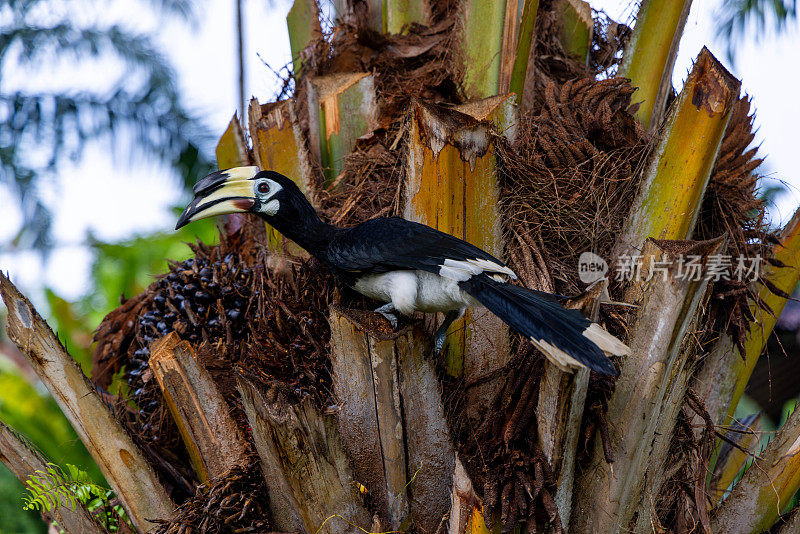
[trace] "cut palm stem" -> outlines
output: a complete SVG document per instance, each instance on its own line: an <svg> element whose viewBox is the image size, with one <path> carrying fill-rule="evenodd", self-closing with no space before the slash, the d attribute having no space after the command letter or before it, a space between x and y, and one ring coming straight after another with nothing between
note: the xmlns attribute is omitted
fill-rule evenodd
<svg viewBox="0 0 800 534"><path fill-rule="evenodd" d="M404 215L407 219L423 223L465 240L498 257L502 257L503 249L498 205L499 191L496 170L497 161L489 122L476 120L465 113L429 104L416 103L410 122L409 143L407 152ZM463 376L468 382L502 367L507 362L509 342L507 326L486 309L469 309L462 319L454 322L449 334L445 360L446 371L453 376ZM469 393L476 402L471 404L478 414L481 405L493 397L489 389L499 385L495 382L475 387ZM504 100L498 99L495 105L501 107Z"/></svg>
<svg viewBox="0 0 800 534"><path fill-rule="evenodd" d="M78 364L66 351L50 328L31 304L4 275L0 272L0 291L8 312L7 334L24 355L42 382L48 389L88 450L128 514L135 528L142 533L152 529L151 519L168 519L174 509L174 504L142 453L119 422L115 418L93 385L83 373Z"/></svg>
<svg viewBox="0 0 800 534"><path fill-rule="evenodd" d="M360 534L371 525L372 517L365 505L354 477L337 428L335 415L321 412L310 396L297 400L284 384L277 382L261 384L238 373L238 388L249 424L253 431L253 439L260 459L275 528L280 531L325 534Z"/></svg>
<svg viewBox="0 0 800 534"><path fill-rule="evenodd" d="M260 105L257 99L252 98L249 110L249 129L253 147L253 154L256 165L262 170L266 169L281 173L293 180L312 203L316 204L312 182L313 173L304 135L295 115L295 103L291 99L270 104ZM294 243L286 239L272 227L267 224L267 237L271 251L302 257L308 256L306 252Z"/></svg>
<svg viewBox="0 0 800 534"><path fill-rule="evenodd" d="M762 354L767 341L788 299L775 293L769 286L785 294L791 294L800 280L800 210L798 210L780 233L780 245L775 246L773 256L783 267L766 265L759 276L767 283L761 285L757 298L770 309L770 312L753 303L750 308L756 320L751 323L745 343L745 354L741 355L729 336L723 334L704 360L703 366L694 380L693 388L703 400L707 410L715 423L724 425L729 423L758 360Z"/></svg>
<svg viewBox="0 0 800 534"><path fill-rule="evenodd" d="M373 76L366 73L338 73L330 75L310 78L308 82L309 131L310 149L321 165L328 183L333 182L344 169L344 158L351 152L358 138L376 128L378 119L378 107Z"/></svg>
<svg viewBox="0 0 800 534"><path fill-rule="evenodd" d="M644 126L652 130L658 128L665 109L667 96L672 86L672 77L679 44L690 9L692 0L644 0L640 5L633 33L624 51L618 75L631 79L631 84L638 89L632 99L640 104L636 113L637 117Z"/></svg>
<svg viewBox="0 0 800 534"><path fill-rule="evenodd" d="M202 482L222 476L237 466L246 466L249 462L246 441L230 414L228 406L208 371L198 360L196 352L188 342L181 340L177 333L172 332L154 344L151 349L150 366L164 397L167 406L177 426L197 474Z"/></svg>
<svg viewBox="0 0 800 534"><path fill-rule="evenodd" d="M372 501L390 528L397 530L410 513L414 524L426 531L434 532L441 517L447 513L450 503L447 497L454 468L455 455L439 395L439 385L430 357L430 340L418 325L388 334L370 329L362 320L364 314L331 308L331 356L334 390L340 402L337 422L344 446L350 458L358 459L353 466L355 479L368 490Z"/></svg>
<svg viewBox="0 0 800 534"><path fill-rule="evenodd" d="M707 49L703 48L697 59L681 93L673 104L658 143L645 170L630 216L617 243L613 256L617 259L636 255L648 237L659 239L686 239L691 237L714 162L736 98L739 92L740 82L732 77Z"/></svg>
<svg viewBox="0 0 800 534"><path fill-rule="evenodd" d="M609 421L624 421L625 425L609 427L608 438L614 458L613 470L607 463L601 440L597 439L589 464L577 481L571 525L578 532L588 531L612 532L633 530L642 503L654 502L656 495L649 495L650 491L658 491L658 483L647 484L647 474L652 465L666 462L666 456L654 454L654 442L657 434L671 434L678 412L672 405L680 406L688 379L685 339L707 285L707 280L696 281L679 275L678 267L680 254L698 255L704 260L719 249L722 240L710 242L684 242L648 240L643 251L645 258L658 258L659 264L645 265L643 281L630 288L626 301L639 305L632 322L630 345L632 355L622 361L622 369L608 406L607 417Z"/></svg>
<svg viewBox="0 0 800 534"><path fill-rule="evenodd" d="M384 7L385 11L383 17L384 22L383 31L390 34L399 34L407 26L414 23L426 25L430 14L430 8L427 0L384 0Z"/></svg>
<svg viewBox="0 0 800 534"><path fill-rule="evenodd" d="M461 48L464 61L464 89L469 98L483 98L498 94L500 90L500 79L503 50L503 42L507 0L501 0L488 2L484 0L464 0L461 10L463 27ZM515 25L517 13L513 14Z"/></svg>
<svg viewBox="0 0 800 534"><path fill-rule="evenodd" d="M562 46L567 54L587 66L593 35L593 28L594 24L589 3L582 0L558 0L555 10L560 16L560 31L559 36Z"/></svg>
<svg viewBox="0 0 800 534"><path fill-rule="evenodd" d="M297 79L302 70L308 55L306 51L313 40L322 35L318 5L316 0L295 0L286 18L292 58L293 73Z"/></svg>

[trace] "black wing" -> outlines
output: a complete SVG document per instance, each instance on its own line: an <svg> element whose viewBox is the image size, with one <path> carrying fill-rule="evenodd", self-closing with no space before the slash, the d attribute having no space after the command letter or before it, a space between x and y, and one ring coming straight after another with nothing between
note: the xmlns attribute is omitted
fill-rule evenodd
<svg viewBox="0 0 800 534"><path fill-rule="evenodd" d="M481 272L501 274L516 278L513 272L503 262L472 244L422 224L392 217L373 219L342 232L334 238L327 250L327 259L332 266L345 272L362 274L379 273L401 269L417 269L462 279L458 275L477 274Z"/></svg>
<svg viewBox="0 0 800 534"><path fill-rule="evenodd" d="M564 370L581 365L600 373L616 376L618 372L611 361L603 354L629 355L629 348L599 326L593 323L576 310L565 308L553 299L551 295L508 284L497 282L485 276L478 276L459 284L461 288L477 300L516 331L528 338L552 361Z"/></svg>

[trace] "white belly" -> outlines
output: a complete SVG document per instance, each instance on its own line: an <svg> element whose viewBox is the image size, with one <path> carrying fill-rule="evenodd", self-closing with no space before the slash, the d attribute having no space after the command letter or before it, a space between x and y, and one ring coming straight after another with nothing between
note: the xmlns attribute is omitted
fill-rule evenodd
<svg viewBox="0 0 800 534"><path fill-rule="evenodd" d="M474 299L460 289L457 281L443 277L437 274L416 270L409 270L365 276L357 281L354 288L361 293L371 298L385 302L392 302L397 310L402 313L408 315L415 311L430 312L447 311L461 309L479 304Z"/></svg>

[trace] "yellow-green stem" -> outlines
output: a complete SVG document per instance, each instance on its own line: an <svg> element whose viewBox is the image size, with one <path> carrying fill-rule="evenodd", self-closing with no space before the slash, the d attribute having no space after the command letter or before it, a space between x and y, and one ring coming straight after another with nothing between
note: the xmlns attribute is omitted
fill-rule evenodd
<svg viewBox="0 0 800 534"><path fill-rule="evenodd" d="M582 0L560 0L557 7L560 15L561 29L559 37L565 52L569 55L583 63L588 61L593 32L593 21L589 4Z"/></svg>
<svg viewBox="0 0 800 534"><path fill-rule="evenodd" d="M383 6L384 32L392 34L400 33L403 27L412 23L426 24L428 20L429 10L426 0L383 0Z"/></svg>
<svg viewBox="0 0 800 534"><path fill-rule="evenodd" d="M304 63L304 59L302 53L312 40L321 34L321 29L317 4L315 0L295 0L286 18L289 36L293 67L293 71L296 76L299 73Z"/></svg>
<svg viewBox="0 0 800 534"><path fill-rule="evenodd" d="M721 504L712 518L712 531L729 534L743 534L755 532L764 532L774 524L780 514L800 487L800 411L796 409L744 476L734 487L731 493Z"/></svg>
<svg viewBox="0 0 800 534"><path fill-rule="evenodd" d="M410 141L407 159L405 217L428 225L461 238L494 254L501 255L503 251L499 219L498 202L499 189L496 172L496 159L489 123L478 121L466 113L420 104L416 106L411 124ZM455 322L449 330L446 369L453 376L478 376L494 367L498 358L505 359L508 345L507 332L502 322L485 310L469 309L463 318ZM480 115L494 118L494 109L501 110L505 99L496 97L488 100L492 109L481 109ZM476 103L469 110L475 113L482 107Z"/></svg>
<svg viewBox="0 0 800 534"><path fill-rule="evenodd" d="M685 239L691 237L702 200L735 99L738 95L740 84L706 48L702 49L681 93L673 105L661 138L645 171L633 209L615 250L615 256L636 254L648 236L657 239Z"/></svg>
<svg viewBox="0 0 800 534"><path fill-rule="evenodd" d="M248 150L238 118L234 114L227 128L221 137L216 147L216 155L219 169L223 169L245 165L248 163Z"/></svg>
<svg viewBox="0 0 800 534"><path fill-rule="evenodd" d="M309 133L311 149L315 152L323 168L326 178L329 183L335 180L344 169L345 158L353 149L358 138L377 127L378 109L373 76L366 73L340 73L312 78L309 82Z"/></svg>
<svg viewBox="0 0 800 534"><path fill-rule="evenodd" d="M249 129L253 147L253 156L259 168L276 171L292 179L313 204L315 203L314 190L310 187L312 172L308 152L303 137L303 133L297 122L294 110L294 102L289 100L260 105L257 99L252 98L249 110ZM292 241L286 239L270 225L266 225L268 243L271 250L297 256L303 256L308 254Z"/></svg>
<svg viewBox="0 0 800 534"><path fill-rule="evenodd" d="M728 406L728 417L732 415L743 393L755 366L777 321L787 301L784 297L774 294L767 286L762 286L758 298L771 309L771 313L754 306L751 307L756 319L751 325L745 344L744 361L735 354L731 356L735 362L734 372L736 380L731 401ZM791 294L800 279L800 210L798 210L783 230L780 245L775 248L775 258L787 267L768 267L762 275L776 287L786 293Z"/></svg>
<svg viewBox="0 0 800 534"><path fill-rule="evenodd" d="M503 38L505 21L506 0L489 1L481 0L465 0L463 8L463 24L462 47L464 62L464 87L469 98L483 98L497 94L499 90Z"/></svg>
<svg viewBox="0 0 800 534"><path fill-rule="evenodd" d="M761 437L759 429L761 413L749 419L746 425L738 425L734 431L728 433L728 438L736 443L724 457L719 459L714 469L709 486L710 498L715 505L720 502L728 488L749 459L755 453Z"/></svg>
<svg viewBox="0 0 800 534"><path fill-rule="evenodd" d="M643 0L640 6L632 37L625 49L618 75L630 78L632 85L638 88L633 100L641 103L636 115L645 127L657 127L664 110L667 94L671 86L671 79L679 43L691 5L692 0Z"/></svg>
<svg viewBox="0 0 800 534"><path fill-rule="evenodd" d="M536 17L538 10L539 0L525 0L517 37L516 50L516 54L511 75L508 91L516 94L516 100L518 104L521 100L524 89L525 80L527 76L527 69L534 37Z"/></svg>

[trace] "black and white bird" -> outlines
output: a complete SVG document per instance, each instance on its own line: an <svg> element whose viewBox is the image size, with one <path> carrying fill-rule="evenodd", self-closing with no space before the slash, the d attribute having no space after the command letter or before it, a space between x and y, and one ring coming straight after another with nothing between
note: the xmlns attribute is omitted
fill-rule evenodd
<svg viewBox="0 0 800 534"><path fill-rule="evenodd" d="M526 337L553 362L564 370L585 366L600 373L616 375L617 371L606 355L628 355L629 348L597 324L590 321L577 311L564 308L553 295L509 284L509 280L518 278L514 272L497 258L465 241L422 224L394 217L373 219L350 228L341 228L324 222L293 181L279 173L250 166L218 171L200 180L194 188L195 197L180 216L176 229L198 219L235 212L249 212L257 214L286 237L294 241L328 267L346 283L360 293L386 304L376 309L396 327L398 314L410 315L416 312L445 312L445 320L436 333L434 341L437 352L442 349L448 327L469 307L483 305L513 329Z"/></svg>

